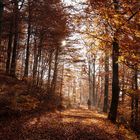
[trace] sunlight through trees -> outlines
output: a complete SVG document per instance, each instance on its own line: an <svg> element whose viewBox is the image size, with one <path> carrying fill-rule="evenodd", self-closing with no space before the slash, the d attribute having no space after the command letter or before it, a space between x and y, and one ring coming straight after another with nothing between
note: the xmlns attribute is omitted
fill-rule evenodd
<svg viewBox="0 0 140 140"><path fill-rule="evenodd" d="M0 111L0 117L6 114L18 114L45 111L62 111L72 109L81 109L88 111L95 117L99 113L104 116L112 123L119 127L122 125L127 129L132 129L137 135L140 131L140 41L140 4L139 0L53 0L0 0ZM88 119L84 119L85 123L104 123L102 122ZM77 116L73 118L66 118L63 113L66 122L75 121ZM37 124L38 120L32 118L29 124Z"/></svg>

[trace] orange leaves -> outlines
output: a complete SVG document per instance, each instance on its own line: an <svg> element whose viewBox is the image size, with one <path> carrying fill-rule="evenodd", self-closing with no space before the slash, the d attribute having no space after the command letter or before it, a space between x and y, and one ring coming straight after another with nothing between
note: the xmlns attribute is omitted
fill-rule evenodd
<svg viewBox="0 0 140 140"><path fill-rule="evenodd" d="M106 0L97 0L99 1L95 0L89 0L92 7L94 8L97 7L95 8L99 7L98 8L105 5L108 1Z"/></svg>
<svg viewBox="0 0 140 140"><path fill-rule="evenodd" d="M64 140L68 139L72 140L77 139L89 140L87 139L95 140L93 139L118 140L137 140L137 138L135 134L128 130L126 130L122 125L119 129L114 125L105 119L105 115L104 114L100 114L95 111L89 111L85 109L80 109L78 110L69 110L62 112L57 112L51 113L47 112L41 113L39 112L35 114L31 114L28 116L21 115L23 116L18 119L13 119L2 124L0 126L2 126L0 130L0 138L3 139L16 139L18 135L18 139L23 139L21 138L34 140L37 139L51 139Z"/></svg>

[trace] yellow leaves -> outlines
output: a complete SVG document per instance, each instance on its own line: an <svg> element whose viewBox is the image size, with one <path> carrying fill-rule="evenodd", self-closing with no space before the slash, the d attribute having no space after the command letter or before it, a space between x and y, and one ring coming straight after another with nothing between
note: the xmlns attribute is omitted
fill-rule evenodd
<svg viewBox="0 0 140 140"><path fill-rule="evenodd" d="M119 62L123 62L125 60L124 57L125 56L119 56L118 61Z"/></svg>
<svg viewBox="0 0 140 140"><path fill-rule="evenodd" d="M135 31L135 35L136 37L140 37L140 31L136 30Z"/></svg>
<svg viewBox="0 0 140 140"><path fill-rule="evenodd" d="M114 22L116 27L118 28L119 27L123 24L123 20L120 14L114 14L113 19Z"/></svg>
<svg viewBox="0 0 140 140"><path fill-rule="evenodd" d="M129 94L131 96L137 93L136 92L136 91L132 89L125 89L125 92Z"/></svg>
<svg viewBox="0 0 140 140"><path fill-rule="evenodd" d="M119 128L119 132L124 135L127 140L138 140L136 135L132 132L130 130L126 129L125 128L122 124Z"/></svg>

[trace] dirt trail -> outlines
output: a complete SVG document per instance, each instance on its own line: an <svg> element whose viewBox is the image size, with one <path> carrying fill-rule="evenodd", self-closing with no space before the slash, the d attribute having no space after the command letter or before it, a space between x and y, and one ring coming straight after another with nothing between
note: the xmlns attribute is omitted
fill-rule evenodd
<svg viewBox="0 0 140 140"><path fill-rule="evenodd" d="M22 116L19 118L13 118L8 120L4 122L2 121L0 124L0 140L132 140L130 139L134 140L136 139L135 135L130 133L123 128L119 129L114 125L113 125L106 119L106 115L97 113L96 111L90 111L86 109L70 109L72 110L67 110L62 112L48 113L49 112L33 114L28 116Z"/></svg>

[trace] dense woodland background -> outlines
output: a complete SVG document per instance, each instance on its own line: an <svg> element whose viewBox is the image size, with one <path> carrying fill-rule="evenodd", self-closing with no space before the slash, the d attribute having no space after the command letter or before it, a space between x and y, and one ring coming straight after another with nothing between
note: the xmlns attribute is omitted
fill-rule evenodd
<svg viewBox="0 0 140 140"><path fill-rule="evenodd" d="M96 110L108 114L108 119L113 123L122 124L127 128L131 128L135 133L140 133L140 4L139 0L78 0L80 1L72 0L13 0L0 0L0 117L7 116L12 114L15 115L36 112L39 110L62 110L72 108L81 108L86 106L91 110Z"/></svg>

